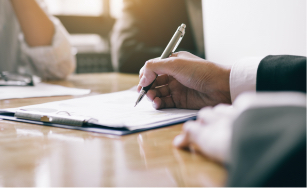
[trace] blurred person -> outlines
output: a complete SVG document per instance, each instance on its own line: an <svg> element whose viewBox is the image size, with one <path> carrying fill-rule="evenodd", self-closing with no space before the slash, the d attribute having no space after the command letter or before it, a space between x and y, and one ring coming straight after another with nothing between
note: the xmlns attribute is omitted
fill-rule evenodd
<svg viewBox="0 0 307 188"><path fill-rule="evenodd" d="M24 74L34 74L46 79L64 79L75 70L75 58L71 50L71 46L68 40L68 33L62 25L59 20L46 13L46 6L43 0L0 0L0 71L5 71L16 72Z"/></svg>
<svg viewBox="0 0 307 188"><path fill-rule="evenodd" d="M160 56L164 50L177 28L184 22L187 26L185 36L178 48L178 49L187 51L204 58L203 29L201 4L201 0L124 0L123 3L124 4L122 16L117 20L113 28L111 39L111 54L113 67L115 71L130 73L139 73L140 68L143 66L145 61Z"/></svg>
<svg viewBox="0 0 307 188"><path fill-rule="evenodd" d="M197 120L185 123L182 133L174 139L174 145L180 148L190 148L227 165L229 174L227 185L232 187L239 186L306 186L306 57L285 55L243 59L230 66L217 64L205 60L186 52L179 52L166 59L153 59L146 62L140 73L140 82L138 90L148 85L158 76L147 96L152 101L155 109L169 108L204 109L199 112ZM252 92L252 94L240 95L245 92ZM233 108L229 106L234 102ZM260 93L262 92L274 92L272 93ZM217 106L212 108L207 106Z"/></svg>
<svg viewBox="0 0 307 188"><path fill-rule="evenodd" d="M291 93L279 92L277 93L245 93L239 96L232 106L223 104L212 108L210 107L203 108L199 113L196 121L192 121L185 123L182 133L175 138L173 143L176 147L181 148L192 149L225 165L228 171L227 186L234 187L306 187L306 95L302 93Z"/></svg>

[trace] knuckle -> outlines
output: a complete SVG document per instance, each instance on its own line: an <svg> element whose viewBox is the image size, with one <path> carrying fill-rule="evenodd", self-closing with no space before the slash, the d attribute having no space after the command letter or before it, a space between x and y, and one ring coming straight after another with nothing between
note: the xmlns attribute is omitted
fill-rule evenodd
<svg viewBox="0 0 307 188"><path fill-rule="evenodd" d="M207 107L203 107L199 112L203 112L206 113L207 111L211 111L213 107L211 106L205 106Z"/></svg>
<svg viewBox="0 0 307 188"><path fill-rule="evenodd" d="M171 54L171 57L176 57L181 53L179 52L175 52Z"/></svg>
<svg viewBox="0 0 307 188"><path fill-rule="evenodd" d="M144 71L144 67L142 67L139 72L139 76L141 77Z"/></svg>
<svg viewBox="0 0 307 188"><path fill-rule="evenodd" d="M144 67L145 69L150 68L154 60L149 60L145 62Z"/></svg>
<svg viewBox="0 0 307 188"><path fill-rule="evenodd" d="M189 120L191 121L186 122L183 127L184 132L189 132L192 126L194 126L195 122L196 121Z"/></svg>
<svg viewBox="0 0 307 188"><path fill-rule="evenodd" d="M209 106L202 108L198 113L198 118L202 118L207 117L208 113L212 112L213 108Z"/></svg>
<svg viewBox="0 0 307 188"><path fill-rule="evenodd" d="M175 57L176 58L171 58L167 61L164 63L171 65L171 66L176 65L177 61L178 63L179 58Z"/></svg>

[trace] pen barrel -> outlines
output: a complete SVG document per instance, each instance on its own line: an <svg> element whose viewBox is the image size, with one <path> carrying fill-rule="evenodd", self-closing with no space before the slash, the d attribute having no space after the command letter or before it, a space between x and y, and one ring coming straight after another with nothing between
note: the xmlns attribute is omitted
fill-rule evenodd
<svg viewBox="0 0 307 188"><path fill-rule="evenodd" d="M181 32L177 30L168 44L161 56L160 59L164 59L169 57L173 51L177 50L175 48L179 45L177 45L180 40L182 37L183 33L181 33Z"/></svg>

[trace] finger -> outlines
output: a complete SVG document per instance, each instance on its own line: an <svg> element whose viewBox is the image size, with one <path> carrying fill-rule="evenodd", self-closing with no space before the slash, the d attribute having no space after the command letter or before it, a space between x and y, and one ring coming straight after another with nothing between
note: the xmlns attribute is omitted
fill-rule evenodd
<svg viewBox="0 0 307 188"><path fill-rule="evenodd" d="M186 131L187 127L192 126L194 125L193 121L190 121L186 122L183 128L183 130L181 134L175 137L175 139L173 141L173 145L179 148L188 148L190 144L188 131Z"/></svg>
<svg viewBox="0 0 307 188"><path fill-rule="evenodd" d="M228 108L232 106L228 104L219 104L215 106L214 109L215 112L224 112L226 108L227 109L230 109Z"/></svg>
<svg viewBox="0 0 307 188"><path fill-rule="evenodd" d="M184 132L182 133L181 134L176 136L173 141L173 145L176 147L181 148L188 148L189 144L189 142L188 135Z"/></svg>
<svg viewBox="0 0 307 188"><path fill-rule="evenodd" d="M230 148L231 132L231 126L227 126L226 127L224 123L213 123L208 126L199 126L199 128L196 133L194 130L194 137L192 132L189 132L190 138L194 138L194 140L190 139L190 143L191 142L198 146L198 149L202 154L207 156L215 160L224 162L226 158L228 153L228 149Z"/></svg>
<svg viewBox="0 0 307 188"><path fill-rule="evenodd" d="M175 104L172 98L173 97L160 97L162 98L156 97L153 101L153 107L156 109L172 108L175 108Z"/></svg>
<svg viewBox="0 0 307 188"><path fill-rule="evenodd" d="M208 106L208 107L203 108L198 112L197 119L199 121L204 125L208 124L209 123L215 119L216 118L214 114L213 113L212 107Z"/></svg>
<svg viewBox="0 0 307 188"><path fill-rule="evenodd" d="M160 87L168 84L169 80L169 76L167 75L159 75L156 79L151 88L152 89L157 88L155 87Z"/></svg>
<svg viewBox="0 0 307 188"><path fill-rule="evenodd" d="M210 107L206 107L200 110L198 114L198 118L197 118L201 123L206 124L215 123L213 122L217 121L226 115L227 115L229 107L228 105L221 105L223 106Z"/></svg>
<svg viewBox="0 0 307 188"><path fill-rule="evenodd" d="M176 52L174 53L173 53L169 56L172 57L177 57L179 55L177 54L181 52Z"/></svg>
<svg viewBox="0 0 307 188"><path fill-rule="evenodd" d="M171 95L169 86L167 85L160 87L155 89L156 93L157 93L157 97L161 97L159 98L163 97L167 97Z"/></svg>
<svg viewBox="0 0 307 188"><path fill-rule="evenodd" d="M193 129L194 131L196 126L197 127L199 124L200 126L200 123L196 121L191 120L187 122L186 122L183 127L183 131L191 133L193 133Z"/></svg>
<svg viewBox="0 0 307 188"><path fill-rule="evenodd" d="M214 122L220 119L223 116L220 114L216 113L211 109L212 110L208 110L201 112L203 113L199 113L198 118L199 121L204 125L206 125Z"/></svg>
<svg viewBox="0 0 307 188"><path fill-rule="evenodd" d="M231 105L227 104L220 104L218 105L213 108L214 112L218 114L225 115L233 114L234 110L234 109Z"/></svg>
<svg viewBox="0 0 307 188"><path fill-rule="evenodd" d="M155 88L161 86L166 86L164 85L168 84L169 80L169 76L167 75L161 75L159 76L158 76L156 80L152 86L151 88ZM142 88L142 86L138 85L137 87L137 91L140 92Z"/></svg>
<svg viewBox="0 0 307 188"><path fill-rule="evenodd" d="M148 91L146 95L147 95L148 98L152 101L157 97L165 97L170 96L170 91L169 86L166 85L166 86L161 87L156 89L152 89Z"/></svg>
<svg viewBox="0 0 307 188"><path fill-rule="evenodd" d="M170 57L185 57L187 52L188 53L190 53L185 51L182 51L178 52L172 53Z"/></svg>
<svg viewBox="0 0 307 188"><path fill-rule="evenodd" d="M143 75L144 66L140 69L139 74L139 78L141 79Z"/></svg>
<svg viewBox="0 0 307 188"><path fill-rule="evenodd" d="M146 95L150 101L153 101L157 96L157 94L155 90L149 90Z"/></svg>
<svg viewBox="0 0 307 188"><path fill-rule="evenodd" d="M170 56L173 57L187 58L192 59L192 58L195 59L202 59L200 57L196 56L195 55L185 51L179 51L181 52L174 53Z"/></svg>
<svg viewBox="0 0 307 188"><path fill-rule="evenodd" d="M140 92L142 88L142 86L138 85L137 88L137 92Z"/></svg>
<svg viewBox="0 0 307 188"><path fill-rule="evenodd" d="M153 84L153 88L157 87L158 86L162 86L168 84L169 80L169 76L165 74L163 75L159 75L156 79L155 83Z"/></svg>
<svg viewBox="0 0 307 188"><path fill-rule="evenodd" d="M200 59L194 60L196 59L181 58L173 57L169 57L171 58L162 59L158 59L147 61L143 69L143 75L141 79L139 84L143 87L145 87L151 84L156 77L156 75L168 75L173 77L179 82L183 85L192 89L198 89L197 84L191 82L191 75L195 74L195 70L198 70L197 74L203 75L200 73L204 66L207 66L207 62ZM197 79L194 80L197 81Z"/></svg>
<svg viewBox="0 0 307 188"><path fill-rule="evenodd" d="M189 121L185 123L183 127L183 132L180 137L175 139L177 139L176 141L174 140L175 147L176 146L180 148L190 148L191 151L200 151L199 143L197 141L198 137L200 137L202 128L200 123L196 121Z"/></svg>
<svg viewBox="0 0 307 188"><path fill-rule="evenodd" d="M228 117L229 115L233 115L234 113L234 112L233 108L229 105L224 104L220 104L215 107L206 107L200 110L200 111L198 114L198 118L197 118L200 122L204 124L213 123L218 120L224 117Z"/></svg>
<svg viewBox="0 0 307 188"><path fill-rule="evenodd" d="M203 131L208 127L201 126L203 125L199 122L197 121L193 121L189 123L186 123L183 128L184 130L188 136L188 144L187 144L191 152L198 152L202 153L202 145L206 144L208 143L203 143L200 141L203 135Z"/></svg>
<svg viewBox="0 0 307 188"><path fill-rule="evenodd" d="M156 75L162 75L166 74L167 75L171 75L173 74L174 66L174 61L177 61L173 58L167 58L165 59L156 59L147 61L144 66L142 72L142 77L139 84L143 87L145 87L151 84L156 77Z"/></svg>
<svg viewBox="0 0 307 188"><path fill-rule="evenodd" d="M143 70L144 72L144 66L140 69L139 74L139 78L141 79L144 73ZM160 59L160 57L156 57L158 58L156 58L150 60Z"/></svg>

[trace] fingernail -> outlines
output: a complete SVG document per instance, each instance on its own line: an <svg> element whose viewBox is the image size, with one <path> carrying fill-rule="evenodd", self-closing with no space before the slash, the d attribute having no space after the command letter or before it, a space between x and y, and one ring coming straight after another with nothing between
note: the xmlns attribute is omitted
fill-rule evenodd
<svg viewBox="0 0 307 188"><path fill-rule="evenodd" d="M148 97L146 97L148 101L152 102L152 100Z"/></svg>
<svg viewBox="0 0 307 188"><path fill-rule="evenodd" d="M142 86L144 86L146 79L146 77L144 75L141 79L139 84Z"/></svg>
<svg viewBox="0 0 307 188"><path fill-rule="evenodd" d="M179 134L181 135L176 136L174 140L173 141L173 145L177 147L178 147L182 144L184 137L183 139L183 135Z"/></svg>
<svg viewBox="0 0 307 188"><path fill-rule="evenodd" d="M153 100L152 103L153 108L157 109L157 106Z"/></svg>

